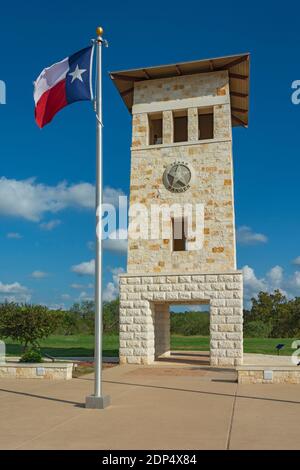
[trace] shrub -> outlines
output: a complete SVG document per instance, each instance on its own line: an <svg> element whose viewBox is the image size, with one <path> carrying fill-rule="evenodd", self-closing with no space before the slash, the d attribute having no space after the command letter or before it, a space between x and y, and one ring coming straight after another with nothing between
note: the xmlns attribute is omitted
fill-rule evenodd
<svg viewBox="0 0 300 470"><path fill-rule="evenodd" d="M94 301L82 301L82 302L73 304L69 311L64 312L64 319L61 328L58 332L66 335L79 334L94 334L95 306ZM118 334L119 328L119 298L112 301L103 303L103 332L106 334Z"/></svg>
<svg viewBox="0 0 300 470"><path fill-rule="evenodd" d="M103 306L103 329L104 333L111 334L120 332L119 331L119 299L117 299L110 302L105 302Z"/></svg>
<svg viewBox="0 0 300 470"><path fill-rule="evenodd" d="M39 349L33 348L29 348L21 357L19 361L19 362L26 363L39 363L43 362L41 353Z"/></svg>
<svg viewBox="0 0 300 470"><path fill-rule="evenodd" d="M80 333L89 333L88 329L81 318L77 313L69 311L66 311L62 312L62 319L61 323L58 327L55 332L55 334L68 336L70 335L74 335ZM83 323L83 325L80 324Z"/></svg>
<svg viewBox="0 0 300 470"><path fill-rule="evenodd" d="M201 335L205 336L209 335L210 326L209 325L209 313L205 312L191 312L177 313L171 312L171 334L181 334L186 336L195 335Z"/></svg>
<svg viewBox="0 0 300 470"><path fill-rule="evenodd" d="M66 322L64 326L69 325L65 330L64 334L94 334L95 305L93 301L81 301L83 302L73 304L69 311L70 312L65 312L65 322Z"/></svg>
<svg viewBox="0 0 300 470"><path fill-rule="evenodd" d="M36 348L39 348L39 340L46 338L56 331L62 320L62 313L59 311L53 311L42 305L19 304L13 303L5 303L0 306L0 337L5 338L9 337L21 343L25 352L29 346Z"/></svg>
<svg viewBox="0 0 300 470"><path fill-rule="evenodd" d="M254 320L256 321L251 321L247 322L244 326L244 333L245 337L255 338L254 337L260 338L264 337L265 338L269 337L270 334L273 326L260 320Z"/></svg>

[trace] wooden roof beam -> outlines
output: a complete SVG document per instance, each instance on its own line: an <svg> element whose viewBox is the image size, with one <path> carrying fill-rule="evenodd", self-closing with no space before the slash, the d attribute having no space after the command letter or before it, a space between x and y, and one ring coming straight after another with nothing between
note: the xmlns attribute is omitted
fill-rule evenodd
<svg viewBox="0 0 300 470"><path fill-rule="evenodd" d="M243 80L247 80L249 78L248 75L243 75L235 73L231 73L230 71L229 76L230 78L234 78Z"/></svg>
<svg viewBox="0 0 300 470"><path fill-rule="evenodd" d="M230 93L231 97L232 96L244 98L247 98L248 97L248 93L243 93L232 91Z"/></svg>
<svg viewBox="0 0 300 470"><path fill-rule="evenodd" d="M133 93L134 88L132 87L129 89L125 90L121 92L120 93L121 96L124 97L131 93L132 91Z"/></svg>
<svg viewBox="0 0 300 470"><path fill-rule="evenodd" d="M246 109L239 108L235 107L231 107L232 110L237 112L239 113L243 113L241 114L245 113L248 113L248 110Z"/></svg>
<svg viewBox="0 0 300 470"><path fill-rule="evenodd" d="M112 74L110 75L113 80L118 79L125 81L142 81L146 79L142 77L140 77L130 76L121 74Z"/></svg>
<svg viewBox="0 0 300 470"><path fill-rule="evenodd" d="M143 71L147 79L151 79L150 75L149 74L146 69L143 69Z"/></svg>
<svg viewBox="0 0 300 470"><path fill-rule="evenodd" d="M236 116L232 114L232 119L236 121L238 123L244 127L247 127L247 124Z"/></svg>
<svg viewBox="0 0 300 470"><path fill-rule="evenodd" d="M180 68L176 63L175 66L177 73L179 76L182 75L182 72Z"/></svg>
<svg viewBox="0 0 300 470"><path fill-rule="evenodd" d="M249 56L247 55L248 56L244 56L239 58L232 61L227 64L223 65L225 66L223 67L230 68L239 64L245 61L248 61L249 60Z"/></svg>

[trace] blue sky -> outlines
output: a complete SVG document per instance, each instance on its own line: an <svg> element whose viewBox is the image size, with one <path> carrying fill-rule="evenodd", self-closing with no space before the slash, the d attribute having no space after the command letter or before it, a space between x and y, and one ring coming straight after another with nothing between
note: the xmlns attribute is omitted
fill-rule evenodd
<svg viewBox="0 0 300 470"><path fill-rule="evenodd" d="M44 68L88 45L98 23L104 26L110 47L104 51L104 182L111 198L121 193L128 193L129 179L131 118L108 76L107 71L200 59L244 52L251 52L250 116L248 129L236 128L233 133L234 149L236 222L239 229L238 268L244 268L246 296L250 296L262 288L280 287L290 295L300 295L300 259L299 234L299 175L300 171L299 144L300 107L291 103L291 82L300 78L298 6L284 8L270 1L249 3L216 1L212 3L195 1L110 2L73 0L42 2L34 0L28 3L18 1L1 6L0 23L0 78L7 84L7 105L0 105L0 298L28 299L53 305L69 305L78 299L92 296L93 276L74 273L72 267L94 259L90 244L94 237L94 215L91 202L95 180L95 124L91 104L87 102L73 104L59 113L50 125L41 130L36 126L33 116L32 82ZM107 299L116 295L116 274L126 263L126 255L119 251L106 250L104 254L104 282ZM88 272L91 265L84 265Z"/></svg>

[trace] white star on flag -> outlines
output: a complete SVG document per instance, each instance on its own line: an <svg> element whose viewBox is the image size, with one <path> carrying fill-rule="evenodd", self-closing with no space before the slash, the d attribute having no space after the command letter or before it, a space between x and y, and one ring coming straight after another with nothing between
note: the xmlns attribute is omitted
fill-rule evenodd
<svg viewBox="0 0 300 470"><path fill-rule="evenodd" d="M68 74L72 76L71 84L72 83L77 79L83 82L82 75L85 71L86 73L86 69L79 69L78 65L77 63L76 69Z"/></svg>

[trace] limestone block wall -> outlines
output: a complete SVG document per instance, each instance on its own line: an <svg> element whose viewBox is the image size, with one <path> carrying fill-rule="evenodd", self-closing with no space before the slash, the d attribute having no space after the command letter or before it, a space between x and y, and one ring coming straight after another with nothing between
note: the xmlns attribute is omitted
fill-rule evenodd
<svg viewBox="0 0 300 470"><path fill-rule="evenodd" d="M212 72L165 78L146 80L134 83L134 92L132 113L135 114L146 112L155 112L167 110L189 108L195 106L200 107L211 106L217 104L230 103L229 90L229 83L228 72L226 71L216 71Z"/></svg>
<svg viewBox="0 0 300 470"><path fill-rule="evenodd" d="M159 304L153 304L154 325L155 337L155 358L160 357L166 357L170 355L170 319L169 304L165 303Z"/></svg>
<svg viewBox="0 0 300 470"><path fill-rule="evenodd" d="M188 109L188 141L191 142L197 142L198 140L198 108L193 107Z"/></svg>
<svg viewBox="0 0 300 470"><path fill-rule="evenodd" d="M39 364L23 363L18 363L9 361L0 365L0 378L27 379L61 380L68 380L72 379L73 363L62 363L53 365L53 363L43 363Z"/></svg>
<svg viewBox="0 0 300 470"><path fill-rule="evenodd" d="M244 366L237 368L238 378L238 383L245 384L254 384L258 383L263 384L300 384L300 370L295 366L268 366ZM264 370L272 371L272 379L264 379Z"/></svg>
<svg viewBox="0 0 300 470"><path fill-rule="evenodd" d="M202 229L204 240L202 248L196 251L172 252L172 240L159 238L155 239L133 239L129 233L127 269L129 273L143 274L146 266L148 273L180 272L187 273L194 271L201 272L228 272L236 269L232 152L231 116L228 75L226 71L212 73L136 82L134 90L133 122L130 187L130 206L137 203L145 205L149 211L152 204L166 205L190 203L200 203L204 205L204 224ZM182 193L173 193L167 190L163 183L163 174L167 166L177 161L185 161L189 166L193 175L189 189ZM214 111L214 139L198 141L198 107L208 107ZM188 142L173 143L173 111L180 108L188 110ZM163 144L149 146L149 132L148 113L161 111L163 118Z"/></svg>
<svg viewBox="0 0 300 470"><path fill-rule="evenodd" d="M173 125L173 120L172 111L168 110L163 112L163 142L166 144L172 144L173 142L173 130L174 132Z"/></svg>
<svg viewBox="0 0 300 470"><path fill-rule="evenodd" d="M224 272L236 269L235 234L233 194L233 181L231 151L231 142L227 141L205 144L183 145L158 149L145 149L132 152L131 171L130 204L139 203L145 205L149 212L152 204L169 205L176 203L200 203L204 205L203 247L200 251L172 252L171 239L131 239L129 234L127 271L131 273L143 273L147 265L147 272L157 273L164 272L189 272L193 271L212 272ZM190 187L185 193L173 194L164 187L162 177L166 167L175 161L187 161L192 172L192 179Z"/></svg>
<svg viewBox="0 0 300 470"><path fill-rule="evenodd" d="M151 364L160 352L169 349L168 344L169 339L165 334L159 335L158 330L159 324L157 320L160 311L164 315L161 317L164 330L166 323L165 316L166 310L170 304L179 303L183 304L192 303L196 304L203 303L210 303L210 361L213 366L232 366L241 365L243 361L243 293L242 274L239 270L225 273L177 275L173 274L157 275L132 275L128 274L120 275L120 363L143 364ZM165 310L161 306L165 304Z"/></svg>

